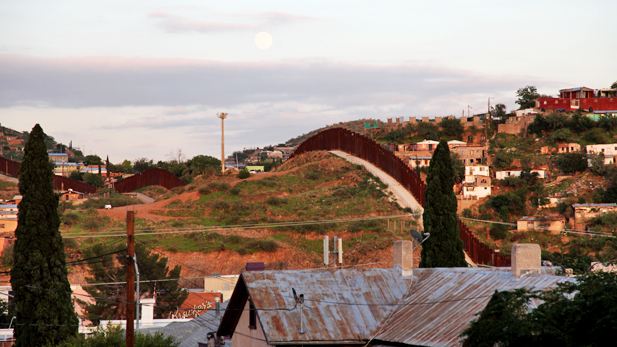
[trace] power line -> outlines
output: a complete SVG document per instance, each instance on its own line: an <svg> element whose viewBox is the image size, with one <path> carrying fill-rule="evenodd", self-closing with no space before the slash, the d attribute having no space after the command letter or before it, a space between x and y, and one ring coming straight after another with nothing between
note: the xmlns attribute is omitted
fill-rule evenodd
<svg viewBox="0 0 617 347"><path fill-rule="evenodd" d="M584 235L588 235L611 238L617 238L611 234L605 233L587 232L583 230L569 229L565 229L558 230L545 227L534 227L533 229L541 230L554 231L568 233ZM459 219L468 220L478 222L498 224L505 225L513 226L517 226L517 223L504 222L485 220L471 218L459 217Z"/></svg>

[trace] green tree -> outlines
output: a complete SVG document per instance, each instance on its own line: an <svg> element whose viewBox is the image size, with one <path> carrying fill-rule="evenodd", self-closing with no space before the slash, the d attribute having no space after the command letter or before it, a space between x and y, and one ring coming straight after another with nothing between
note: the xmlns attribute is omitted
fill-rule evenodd
<svg viewBox="0 0 617 347"><path fill-rule="evenodd" d="M503 124L507 120L508 116L507 112L506 111L506 105L502 103L499 103L494 106L492 111L491 112L491 116L493 119L497 119Z"/></svg>
<svg viewBox="0 0 617 347"><path fill-rule="evenodd" d="M102 161L102 159L97 155L89 155L85 157L84 164L87 165L97 165L101 163Z"/></svg>
<svg viewBox="0 0 617 347"><path fill-rule="evenodd" d="M449 137L453 137L459 140L461 140L464 132L464 128L459 119L454 118L451 116L452 118L448 117L443 119L440 124L441 130L442 128L441 134Z"/></svg>
<svg viewBox="0 0 617 347"><path fill-rule="evenodd" d="M518 98L515 102L520 106L519 109L523 109L532 108L536 105L534 100L540 97L535 86L526 86L526 87L518 89L516 94Z"/></svg>
<svg viewBox="0 0 617 347"><path fill-rule="evenodd" d="M505 168L512 163L513 159L514 159L511 153L505 150L500 150L495 156L495 160L493 165L498 169L503 169Z"/></svg>
<svg viewBox="0 0 617 347"><path fill-rule="evenodd" d="M218 159L211 156L203 155L197 155L191 159L187 162L187 166L191 169L192 172L198 174L202 174L209 168L219 168L220 170L221 165L221 161ZM244 159L240 159L242 155L237 158L241 161ZM248 157L247 155L243 157ZM240 153L242 152L237 152Z"/></svg>
<svg viewBox="0 0 617 347"><path fill-rule="evenodd" d="M576 282L559 283L557 288L543 292L524 289L496 292L486 308L478 314L478 318L461 334L463 345L471 347L514 346L558 346L562 347L587 346L605 346L613 343L617 328L617 274L600 272L585 275L577 278ZM532 300L542 302L536 309L531 309Z"/></svg>
<svg viewBox="0 0 617 347"><path fill-rule="evenodd" d="M25 146L25 154L19 173L19 190L23 198L19 205L18 226L15 232L16 239L14 247L14 265L11 271L11 281L15 303L15 314L17 322L14 332L17 346L41 346L48 342L57 343L77 334L77 320L71 300L71 289L68 280L63 241L59 232L58 197L53 190L53 173L48 164L49 161L42 128L37 124L33 129Z"/></svg>
<svg viewBox="0 0 617 347"><path fill-rule="evenodd" d="M572 133L570 129L566 128L562 128L552 132L549 137L551 141L556 143L559 142L564 142L572 139Z"/></svg>
<svg viewBox="0 0 617 347"><path fill-rule="evenodd" d="M593 154L589 155L590 168L589 166L590 171L597 175L602 176L604 176L607 172L607 167L604 162L605 160L604 153L600 153L598 154Z"/></svg>
<svg viewBox="0 0 617 347"><path fill-rule="evenodd" d="M560 168L563 172L567 174L575 172L584 172L587 168L587 162L586 155L581 152L573 152L560 155L557 159L557 163Z"/></svg>
<svg viewBox="0 0 617 347"><path fill-rule="evenodd" d="M83 181L86 183L96 187L102 187L104 183L103 184L103 180L98 174L90 173L85 173L83 176Z"/></svg>
<svg viewBox="0 0 617 347"><path fill-rule="evenodd" d="M452 167L453 169L454 177L455 181L459 183L462 182L465 176L465 164L460 158L459 154L455 152L451 152Z"/></svg>
<svg viewBox="0 0 617 347"><path fill-rule="evenodd" d="M125 314L125 307L122 302L125 297L125 286L113 284L104 286L88 286L83 289L94 297L102 297L108 300L98 299L92 304L80 302L85 305L86 313L85 318L97 324L103 319L122 319ZM120 250L124 246L111 247L99 244L85 251L83 256L87 258L100 257L101 262L89 262L91 277L86 278L87 283L118 282L126 281L126 252L116 254L116 261L110 256L102 256ZM167 258L161 257L143 245L138 243L135 248L141 280L157 280L176 279L180 277L181 266L175 266L171 271L167 265ZM156 284L156 306L154 312L156 318L162 318L181 305L189 294L180 287L177 281L161 281ZM154 293L155 282L140 284L140 296L152 297Z"/></svg>
<svg viewBox="0 0 617 347"><path fill-rule="evenodd" d="M83 174L76 170L77 171L72 171L69 177L71 179L79 181L83 181Z"/></svg>
<svg viewBox="0 0 617 347"><path fill-rule="evenodd" d="M431 140L438 141L440 140L439 129L435 124L426 122L423 122L416 125L416 134L426 140Z"/></svg>
<svg viewBox="0 0 617 347"><path fill-rule="evenodd" d="M454 181L454 175L449 147L445 140L441 140L434 153L430 164L427 179L427 188L425 192L426 202L423 215L424 232L430 233L430 237L423 243L422 248L420 267L467 267L463 249L464 245L460 237L460 231L458 226L457 207L457 200L453 191Z"/></svg>
<svg viewBox="0 0 617 347"><path fill-rule="evenodd" d="M237 177L241 179L245 179L249 177L250 177L250 172L245 168L243 169L241 169L238 174Z"/></svg>
<svg viewBox="0 0 617 347"><path fill-rule="evenodd" d="M133 170L135 173L139 173L155 167L152 159L143 158L139 158L134 160L133 165Z"/></svg>

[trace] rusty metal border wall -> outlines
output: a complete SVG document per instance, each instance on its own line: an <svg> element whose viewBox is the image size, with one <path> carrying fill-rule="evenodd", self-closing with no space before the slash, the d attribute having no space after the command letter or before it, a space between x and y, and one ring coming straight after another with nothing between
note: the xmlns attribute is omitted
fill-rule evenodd
<svg viewBox="0 0 617 347"><path fill-rule="evenodd" d="M426 186L411 168L392 152L382 147L374 141L364 136L342 128L331 128L321 132L304 141L294 152L290 159L307 152L321 150L340 150L365 160L379 168L395 179L412 194L421 205L425 205L425 193ZM474 263L502 267L511 265L510 256L499 254L478 239L463 222L459 220L460 236L464 243L464 249Z"/></svg>
<svg viewBox="0 0 617 347"><path fill-rule="evenodd" d="M0 173L1 173L16 177L18 176L18 172L20 167L20 163L15 161L10 160L2 157L0 157Z"/></svg>
<svg viewBox="0 0 617 347"><path fill-rule="evenodd" d="M115 183L115 188L118 193L124 193L131 192L146 186L157 185L170 189L177 187L184 186L184 183L169 171L159 168L153 168L137 174Z"/></svg>
<svg viewBox="0 0 617 347"><path fill-rule="evenodd" d="M90 194L94 194L100 187L96 187L80 181L75 180L62 176L54 175L53 184L54 190L59 191L65 191L71 189L78 192Z"/></svg>

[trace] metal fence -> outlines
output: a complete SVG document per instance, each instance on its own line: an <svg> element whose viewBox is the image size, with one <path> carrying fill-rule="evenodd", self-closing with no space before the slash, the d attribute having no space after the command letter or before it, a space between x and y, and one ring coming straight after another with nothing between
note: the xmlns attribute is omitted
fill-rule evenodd
<svg viewBox="0 0 617 347"><path fill-rule="evenodd" d="M171 189L177 187L184 186L184 183L169 171L159 168L153 168L137 174L115 183L114 186L118 193L122 193L131 192L146 186L156 185L166 187L164 188Z"/></svg>
<svg viewBox="0 0 617 347"><path fill-rule="evenodd" d="M322 131L303 142L294 152L290 159L307 152L321 150L340 150L368 161L392 177L414 196L420 205L425 206L425 193L426 186L417 174L405 163L392 152L382 147L374 141L364 136L342 128L333 128ZM510 257L498 253L480 241L463 222L459 220L460 236L464 243L465 251L474 263L497 266L510 266Z"/></svg>
<svg viewBox="0 0 617 347"><path fill-rule="evenodd" d="M15 161L10 160L2 157L0 157L0 173L3 173L12 176L17 177L20 166L20 163Z"/></svg>

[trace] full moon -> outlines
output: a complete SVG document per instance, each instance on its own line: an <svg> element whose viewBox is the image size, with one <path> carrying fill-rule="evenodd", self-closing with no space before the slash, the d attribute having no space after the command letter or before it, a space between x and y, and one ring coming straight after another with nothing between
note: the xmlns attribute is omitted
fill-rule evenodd
<svg viewBox="0 0 617 347"><path fill-rule="evenodd" d="M272 46L273 41L272 37L269 33L265 32L259 32L255 37L255 43L258 48L263 50L267 49Z"/></svg>

